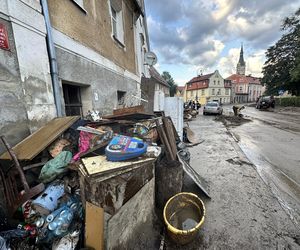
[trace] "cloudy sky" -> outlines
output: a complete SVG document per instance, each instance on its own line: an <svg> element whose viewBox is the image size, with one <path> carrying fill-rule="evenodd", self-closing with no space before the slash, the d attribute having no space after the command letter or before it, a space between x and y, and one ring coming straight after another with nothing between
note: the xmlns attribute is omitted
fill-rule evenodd
<svg viewBox="0 0 300 250"><path fill-rule="evenodd" d="M243 43L244 49L244 58L246 62L246 74L251 74L254 76L262 76L261 72L265 57L264 57L266 49L277 41L281 36L280 26L283 18L292 14L300 7L300 0L145 0L150 41L151 50L157 54L158 60L156 67L160 73L164 71L169 71L177 84L182 85L202 71L203 74L210 73L218 69L223 77L227 77L235 72L240 50L241 43Z"/></svg>

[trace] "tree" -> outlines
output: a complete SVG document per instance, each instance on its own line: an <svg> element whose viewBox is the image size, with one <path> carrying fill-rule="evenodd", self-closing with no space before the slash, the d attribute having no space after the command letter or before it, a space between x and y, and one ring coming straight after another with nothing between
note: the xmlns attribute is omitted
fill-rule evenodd
<svg viewBox="0 0 300 250"><path fill-rule="evenodd" d="M263 68L263 75L262 82L266 85L268 94L277 94L279 90L286 90L295 95L300 95L300 7L293 16L284 19L282 25L281 30L285 31L281 38L277 41L275 45L271 46L266 53L266 61Z"/></svg>
<svg viewBox="0 0 300 250"><path fill-rule="evenodd" d="M166 80L169 86L170 92L170 96L173 97L176 93L177 89L177 85L176 85L174 80L170 74L169 72L165 71L164 71L161 76Z"/></svg>

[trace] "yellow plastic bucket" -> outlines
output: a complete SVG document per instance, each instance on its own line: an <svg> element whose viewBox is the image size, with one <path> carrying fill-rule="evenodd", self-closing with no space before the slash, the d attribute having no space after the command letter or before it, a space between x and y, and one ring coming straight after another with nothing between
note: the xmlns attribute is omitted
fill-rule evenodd
<svg viewBox="0 0 300 250"><path fill-rule="evenodd" d="M169 199L165 205L163 213L164 221L167 227L168 234L173 241L182 245L186 244L192 241L197 235L202 224L203 224L205 216L205 207L203 202L196 194L183 192L177 194Z"/></svg>

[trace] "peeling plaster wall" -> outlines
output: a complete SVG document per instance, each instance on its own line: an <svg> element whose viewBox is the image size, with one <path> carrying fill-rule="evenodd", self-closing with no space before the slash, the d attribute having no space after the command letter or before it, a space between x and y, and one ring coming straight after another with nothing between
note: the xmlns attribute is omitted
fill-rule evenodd
<svg viewBox="0 0 300 250"><path fill-rule="evenodd" d="M0 101L1 105L0 114L0 134L6 136L10 144L14 145L34 131L56 116L56 112L53 95L48 56L45 37L46 30L43 16L41 13L41 7L38 1L28 0L0 0L0 22L6 26L8 33L10 50L6 50L0 49ZM4 152L1 144L0 149L0 153Z"/></svg>
<svg viewBox="0 0 300 250"><path fill-rule="evenodd" d="M111 114L114 108L117 108L117 91L123 91L127 93L132 94L137 92L140 84L135 80L124 75L124 74L108 69L104 66L90 60L90 59L79 56L59 48L56 48L57 57L59 74L60 79L71 84L75 84L90 89L89 94L86 98L82 98L83 108L89 107L92 109L98 110L103 114ZM97 98L94 98L96 94Z"/></svg>

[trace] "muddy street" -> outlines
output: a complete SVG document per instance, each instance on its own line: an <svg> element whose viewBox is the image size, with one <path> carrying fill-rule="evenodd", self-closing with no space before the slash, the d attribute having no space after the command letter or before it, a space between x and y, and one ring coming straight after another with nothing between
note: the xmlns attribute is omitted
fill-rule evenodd
<svg viewBox="0 0 300 250"><path fill-rule="evenodd" d="M300 148L300 134L299 130L300 118L300 114L299 109L278 108L273 111L260 111L254 108L247 107L243 113L247 118L251 118L252 122L242 124L241 126L229 127L241 148L248 158L255 166L265 183L269 185L273 193L277 198L283 208L296 225L300 225L300 171L299 167L300 163L299 146Z"/></svg>
<svg viewBox="0 0 300 250"><path fill-rule="evenodd" d="M256 121L244 121L241 126L227 127L221 122L215 120L216 116L211 115L207 116L203 116L200 109L200 115L193 121L189 123L190 127L203 142L198 145L190 148L191 156L191 166L205 179L205 185L209 192L211 199L206 198L199 190L198 193L205 203L206 209L206 216L204 224L200 231L199 238L190 244L182 247L175 246L170 243L166 249L299 249L300 245L299 225L295 222L291 216L283 207L283 205L270 187L262 178L252 159L248 159L248 155L243 152L232 134L234 129L237 138L239 135L237 131L240 127L253 125ZM240 138L244 137L241 132Z"/></svg>

